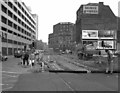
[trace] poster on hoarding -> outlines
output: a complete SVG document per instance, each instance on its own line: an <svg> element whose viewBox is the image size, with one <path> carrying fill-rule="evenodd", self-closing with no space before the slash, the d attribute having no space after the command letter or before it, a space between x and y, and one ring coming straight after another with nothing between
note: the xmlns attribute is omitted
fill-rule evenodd
<svg viewBox="0 0 120 93"><path fill-rule="evenodd" d="M83 13L86 14L98 14L98 6L96 6L84 5L83 8Z"/></svg>
<svg viewBox="0 0 120 93"><path fill-rule="evenodd" d="M98 34L99 39L116 39L115 32L114 30L100 30L99 29Z"/></svg>
<svg viewBox="0 0 120 93"><path fill-rule="evenodd" d="M98 30L82 30L82 39L98 39Z"/></svg>
<svg viewBox="0 0 120 93"><path fill-rule="evenodd" d="M102 40L98 41L98 47L96 48L101 49L115 49L115 41L111 40Z"/></svg>
<svg viewBox="0 0 120 93"><path fill-rule="evenodd" d="M96 40L83 40L83 44L85 45L88 50L92 49L91 50L97 49L98 43L98 41Z"/></svg>

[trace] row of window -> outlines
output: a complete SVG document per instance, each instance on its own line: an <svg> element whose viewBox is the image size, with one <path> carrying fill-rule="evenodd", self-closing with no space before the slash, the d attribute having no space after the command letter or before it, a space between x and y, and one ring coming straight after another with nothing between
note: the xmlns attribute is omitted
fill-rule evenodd
<svg viewBox="0 0 120 93"><path fill-rule="evenodd" d="M31 39L26 37L22 35L12 31L8 29L7 31L7 28L3 27L1 27L1 30L9 33L19 37L27 40L31 41ZM7 37L6 36L6 38L7 38Z"/></svg>
<svg viewBox="0 0 120 93"><path fill-rule="evenodd" d="M14 54L16 50L25 50L21 48L16 48L6 47L2 47L2 54L3 56L12 55Z"/></svg>
<svg viewBox="0 0 120 93"><path fill-rule="evenodd" d="M17 0L14 0L15 3L22 11L33 23L33 24L37 25L36 24L34 21L24 9ZM17 12L18 11L16 7L8 0L4 0L6 4L8 4L9 7L13 9L14 7L14 11ZM19 13L21 17L21 13L19 11ZM27 8L24 4L23 2L23 5Z"/></svg>
<svg viewBox="0 0 120 93"><path fill-rule="evenodd" d="M20 42L14 40L3 38L2 37L1 42L9 43L9 44L22 45L26 45L26 43Z"/></svg>
<svg viewBox="0 0 120 93"><path fill-rule="evenodd" d="M25 28L29 30L33 33L35 34L35 32L28 26L21 20L18 18L16 18L18 17L11 12L12 11L7 10L7 8L5 6L1 5L1 8L3 12L7 14L8 12L8 16L10 16L12 18L21 25L25 27ZM25 21L29 22L28 20ZM28 23L30 24L32 23ZM4 17L4 19L5 19L5 18ZM11 22L11 24L12 24L12 23Z"/></svg>
<svg viewBox="0 0 120 93"><path fill-rule="evenodd" d="M1 16L1 19L2 23L7 24L11 27L12 27L22 33L26 35L31 37L31 33L28 32L24 29L23 29L19 26L9 20L6 20L8 19L3 16ZM5 30L4 27L3 29ZM7 30L7 29L6 28L6 30Z"/></svg>
<svg viewBox="0 0 120 93"><path fill-rule="evenodd" d="M17 20L19 24L20 22L22 26L22 21L18 18L16 18L18 17L14 15L11 11L7 10L7 8L3 5L1 5L1 8L3 12L7 14L8 12L8 16L9 16L15 20L16 22ZM22 15L19 11L18 9L18 15L22 17L22 19L23 19L34 29L36 28L23 16L25 15ZM16 8L17 9L16 7L14 11L17 12ZM20 20L20 21L19 22L19 20Z"/></svg>

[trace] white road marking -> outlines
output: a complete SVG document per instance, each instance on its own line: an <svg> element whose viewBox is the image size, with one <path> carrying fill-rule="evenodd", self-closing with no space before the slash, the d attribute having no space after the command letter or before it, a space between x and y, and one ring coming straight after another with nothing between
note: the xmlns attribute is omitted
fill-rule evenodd
<svg viewBox="0 0 120 93"><path fill-rule="evenodd" d="M4 91L12 88L14 87L10 87L2 89L2 91Z"/></svg>
<svg viewBox="0 0 120 93"><path fill-rule="evenodd" d="M18 77L20 75L11 75L3 74L2 76L14 77Z"/></svg>
<svg viewBox="0 0 120 93"><path fill-rule="evenodd" d="M5 71L0 71L0 72L5 73L10 73L19 74L23 74L19 72L15 72Z"/></svg>

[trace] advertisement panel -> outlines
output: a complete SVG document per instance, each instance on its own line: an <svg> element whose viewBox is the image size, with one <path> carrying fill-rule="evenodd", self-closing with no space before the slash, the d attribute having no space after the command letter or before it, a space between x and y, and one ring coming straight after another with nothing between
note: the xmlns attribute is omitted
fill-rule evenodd
<svg viewBox="0 0 120 93"><path fill-rule="evenodd" d="M116 43L115 45L116 42L112 40L103 40L105 41L101 40L99 41L98 42L98 49L116 49L116 45L115 47Z"/></svg>
<svg viewBox="0 0 120 93"><path fill-rule="evenodd" d="M82 30L82 39L98 39L98 30Z"/></svg>
<svg viewBox="0 0 120 93"><path fill-rule="evenodd" d="M99 39L116 39L115 31L113 30L100 30L99 29L98 34Z"/></svg>
<svg viewBox="0 0 120 93"><path fill-rule="evenodd" d="M96 40L83 40L83 44L85 44L85 45L88 50L92 50L97 49L98 45L98 41Z"/></svg>
<svg viewBox="0 0 120 93"><path fill-rule="evenodd" d="M96 6L84 5L83 8L83 13L86 14L98 14L98 6Z"/></svg>

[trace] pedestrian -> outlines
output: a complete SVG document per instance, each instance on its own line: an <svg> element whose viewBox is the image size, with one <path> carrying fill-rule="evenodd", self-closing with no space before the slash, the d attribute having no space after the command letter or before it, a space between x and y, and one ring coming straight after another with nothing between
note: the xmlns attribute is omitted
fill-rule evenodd
<svg viewBox="0 0 120 93"><path fill-rule="evenodd" d="M23 56L23 63L24 67L26 64L28 67L29 61L28 63L29 55L27 51L26 51Z"/></svg>
<svg viewBox="0 0 120 93"><path fill-rule="evenodd" d="M101 64L101 51L99 51L99 64Z"/></svg>
<svg viewBox="0 0 120 93"><path fill-rule="evenodd" d="M30 55L29 61L31 66L31 69L35 64L35 55L33 51Z"/></svg>
<svg viewBox="0 0 120 93"><path fill-rule="evenodd" d="M105 51L107 54L107 62L106 73L109 73L109 71L112 75L113 71L113 58L112 51L107 49Z"/></svg>

